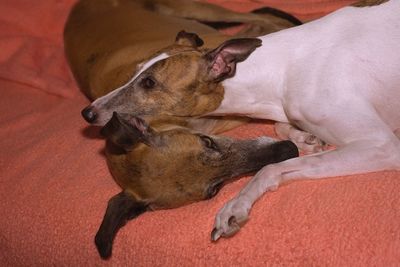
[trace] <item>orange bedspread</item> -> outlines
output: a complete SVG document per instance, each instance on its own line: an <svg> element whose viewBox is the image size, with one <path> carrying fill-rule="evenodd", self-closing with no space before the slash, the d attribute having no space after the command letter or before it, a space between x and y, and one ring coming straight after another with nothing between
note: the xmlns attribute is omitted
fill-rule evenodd
<svg viewBox="0 0 400 267"><path fill-rule="evenodd" d="M73 0L43 1L19 0L0 1L0 113L0 208L2 212L0 219L0 266L97 266L102 265L125 266L264 266L268 265L333 266L392 266L400 264L400 172L383 172L315 181L301 181L282 186L277 192L267 194L254 205L249 222L234 238L221 240L217 243L210 243L210 233L216 211L242 187L248 178L226 186L216 198L177 209L148 213L129 223L119 233L115 241L113 257L107 262L100 260L92 240L102 218L108 199L119 191L108 172L104 158L101 153L104 143L86 124L80 116L80 110L88 103L72 79L63 56L62 29ZM244 11L267 5L284 9L303 19L314 18L351 2L346 0L239 0L233 1L211 0L227 7ZM231 132L230 136L245 137L273 133L271 125L253 124Z"/></svg>

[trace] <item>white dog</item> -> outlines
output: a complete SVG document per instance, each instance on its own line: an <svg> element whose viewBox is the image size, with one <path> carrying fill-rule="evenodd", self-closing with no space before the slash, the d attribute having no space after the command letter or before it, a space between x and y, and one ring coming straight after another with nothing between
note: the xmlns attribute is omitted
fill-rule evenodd
<svg viewBox="0 0 400 267"><path fill-rule="evenodd" d="M276 189L281 182L296 179L314 179L385 170L400 170L400 0L392 0L378 6L360 8L348 7L339 10L323 18L307 24L262 37L262 46L256 50L242 63L237 65L236 75L222 82L225 92L223 102L212 115L231 114L242 114L254 118L271 119L277 121L277 132L293 139L297 143L306 145L305 141L311 134L337 147L336 149L289 160L264 167L235 198L228 202L217 215L211 239L216 240L221 236L228 236L238 231L242 222L246 221L251 206L264 192ZM293 125L307 132L302 132L289 125ZM225 52L229 53L229 46Z"/></svg>

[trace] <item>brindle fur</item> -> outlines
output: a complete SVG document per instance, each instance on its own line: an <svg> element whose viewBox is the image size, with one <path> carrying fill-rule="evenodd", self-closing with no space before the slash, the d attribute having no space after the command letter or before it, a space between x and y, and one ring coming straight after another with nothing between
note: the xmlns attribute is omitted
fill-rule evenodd
<svg viewBox="0 0 400 267"><path fill-rule="evenodd" d="M170 46L175 35L182 30L196 33L202 36L210 48L228 38L214 29L196 21L216 21L248 23L252 26L257 25L259 30L258 35L262 35L296 25L286 19L274 15L264 14L245 14L229 11L220 7L205 3L182 0L81 0L73 8L67 22L64 34L66 54L73 72L83 92L92 100L102 96L125 83L132 76L137 65L157 52Z"/></svg>
<svg viewBox="0 0 400 267"><path fill-rule="evenodd" d="M247 14L233 12L220 7L201 2L182 0L81 0L75 6L71 12L66 25L64 34L66 54L73 73L82 91L92 100L104 95L126 83L134 74L138 64L161 52L175 53L198 49L191 43L178 41L174 43L174 36L182 30L189 32L194 32L202 36L207 47L213 47L229 38L216 30L199 22L235 22L247 24L238 35L242 37L247 36L262 35L297 25L300 21L283 12L276 12L272 9ZM187 87L181 87L171 84L170 90L164 94L160 92L152 92L151 97L139 103L129 103L132 105L147 106L147 101L156 101L160 106L146 115L152 115L150 119L160 120L160 117L177 122L188 127L194 127L198 130L217 133L232 128L242 123L245 119L223 119L207 118L197 119L185 117L166 117L164 108L177 105L174 101L183 95L188 96L191 91L183 91ZM192 98L199 98L197 102L204 102L191 113L185 112L185 116L191 116L207 111L204 107L207 103L197 95ZM210 98L214 101L207 110L216 106L223 93L220 88ZM172 113L178 112L179 106ZM193 103L186 103L187 107ZM139 116L144 114L134 113Z"/></svg>
<svg viewBox="0 0 400 267"><path fill-rule="evenodd" d="M164 86L144 93L151 97L144 97L139 103L131 102L143 107L142 115L150 115L155 131L139 123L138 131L104 131L108 138L106 153L111 172L123 191L110 200L103 220L95 239L100 255L104 258L110 258L113 240L119 228L132 219L149 210L177 207L192 202L212 197L226 180L238 175L255 171L269 163L281 161L298 155L297 149L290 142L281 142L258 147L254 141L233 141L227 138L208 137L219 148L218 152L204 144L207 139L187 129L169 125L174 124L200 129L204 122L200 120L190 120L186 117L202 115L216 108L223 98L223 88L208 76L209 63L206 56L213 52L197 48L202 44L196 36L184 34L178 35L174 44L170 46L176 33L183 29L201 34L210 48L228 39L216 31L199 23L182 18L191 18L210 22L218 20L249 23L250 27L245 28L239 35L253 34L260 35L296 25L278 17L235 13L203 3L182 1L173 1L83 0L76 5L69 18L65 31L65 44L67 56L73 72L81 88L89 98L95 99L126 83L132 76L138 64L153 55L164 51L181 54L158 64L148 71ZM227 129L230 121L224 120L225 125L209 119L215 132ZM110 123L122 124L123 120L114 117ZM202 62L200 65L192 64L193 61ZM171 162L179 154L179 160ZM364 6L372 1L363 1ZM141 136L145 133L151 133L150 136ZM204 77L199 81L193 77ZM155 110L144 110L150 106ZM157 101L158 107L151 102ZM169 17L160 16L160 12Z"/></svg>
<svg viewBox="0 0 400 267"><path fill-rule="evenodd" d="M148 117L151 122L153 117L162 116L168 120L175 120L184 119L186 127L195 125L192 118L208 114L220 106L224 93L224 89L221 85L221 81L234 75L236 64L247 58L255 49L261 45L261 41L256 38L235 38L224 42L214 50L204 49L194 46L185 50L178 49L176 44L172 46L178 52L172 56L158 62L150 67L122 89L118 94L108 100L107 105L100 107L102 113L111 116L112 111L127 112ZM150 76L155 81L155 86L151 90L141 88L140 80ZM379 4L377 1L367 3L370 4ZM364 0L359 6L367 4ZM166 49L171 52L171 47ZM204 130L206 128L194 128Z"/></svg>
<svg viewBox="0 0 400 267"><path fill-rule="evenodd" d="M102 223L94 241L102 258L107 258L111 256L112 242L119 228L123 226L127 220L134 218L146 211L178 207L196 201L207 199L215 195L224 183L237 176L255 172L265 165L298 156L298 151L295 145L289 141L274 142L270 139L260 138L252 140L234 140L226 137L208 136L194 132L186 128L171 127L164 125L157 125L157 130L150 127L141 119L125 114L114 113L112 118L101 131L107 139L106 152L109 167L115 180L123 191L110 200Z"/></svg>

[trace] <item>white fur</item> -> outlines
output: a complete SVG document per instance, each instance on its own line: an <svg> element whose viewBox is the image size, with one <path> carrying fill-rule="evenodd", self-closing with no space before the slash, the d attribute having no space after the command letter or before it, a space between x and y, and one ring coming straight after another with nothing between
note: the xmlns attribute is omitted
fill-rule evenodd
<svg viewBox="0 0 400 267"><path fill-rule="evenodd" d="M336 149L289 160L264 167L235 198L226 204L219 212L216 218L213 239L236 232L241 222L246 220L252 204L266 191L275 189L284 180L309 178L313 179L392 169L400 171L400 141L396 134L400 133L400 0L393 0L379 6L359 8L351 7L344 8L321 19L307 24L262 37L263 46L255 50L245 62L238 64L236 76L223 82L225 94L222 104L213 114L242 114L250 117L275 120L284 124L289 123L337 147ZM236 218L236 223L227 223L232 216Z"/></svg>
<svg viewBox="0 0 400 267"><path fill-rule="evenodd" d="M156 63L169 57L171 56L166 53L162 53L160 54L144 63L143 63L138 66L138 70L132 79L127 82L127 83L116 89L106 95L99 98L94 101L91 105L93 107L100 109L103 104L106 103L112 98L116 95L125 87L136 79L142 73L148 69Z"/></svg>

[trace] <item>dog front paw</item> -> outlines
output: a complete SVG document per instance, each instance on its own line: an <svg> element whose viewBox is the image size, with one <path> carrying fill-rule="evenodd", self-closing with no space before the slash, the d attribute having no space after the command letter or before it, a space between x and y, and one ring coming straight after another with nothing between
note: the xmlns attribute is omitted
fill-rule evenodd
<svg viewBox="0 0 400 267"><path fill-rule="evenodd" d="M214 228L211 234L211 241L217 241L221 237L228 237L233 235L240 230L240 227L248 220L248 216L251 206L251 204L242 197L237 197L228 202L218 213L215 220Z"/></svg>
<svg viewBox="0 0 400 267"><path fill-rule="evenodd" d="M308 134L309 135L305 137L304 142L299 142L297 143L295 142L299 149L303 151L306 155L307 154L322 152L328 149L329 147L326 143L314 135Z"/></svg>

